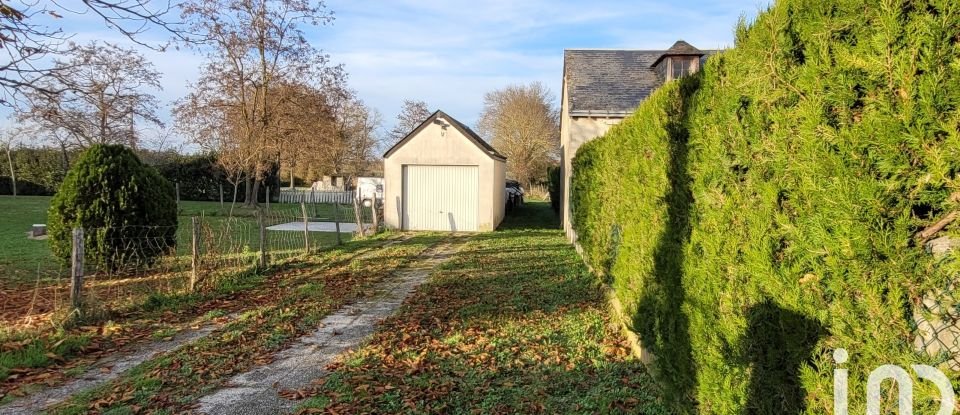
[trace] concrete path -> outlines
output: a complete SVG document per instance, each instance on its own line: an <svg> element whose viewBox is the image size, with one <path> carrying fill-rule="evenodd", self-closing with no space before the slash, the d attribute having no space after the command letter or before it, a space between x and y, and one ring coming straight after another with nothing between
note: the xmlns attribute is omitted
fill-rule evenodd
<svg viewBox="0 0 960 415"><path fill-rule="evenodd" d="M274 362L236 376L229 381L226 387L200 399L199 412L210 414L270 414L291 412L298 402L280 398L278 391L286 389L295 389L309 385L314 380L327 374L325 368L337 356L347 350L358 346L375 331L378 322L392 314L417 287L426 280L434 269L449 258L456 249L456 242L446 241L426 250L416 262L397 271L376 287L377 296L346 306L322 320L317 331L300 339L289 348L277 354Z"/></svg>
<svg viewBox="0 0 960 415"><path fill-rule="evenodd" d="M234 318L235 314L214 323L207 324L196 329L188 328L179 332L171 340L151 342L136 350L127 351L105 357L97 361L87 371L59 386L44 389L28 396L20 398L0 407L0 414L8 415L31 414L40 412L47 406L61 402L78 392L101 385L118 377L126 371L150 359L159 353L170 351L186 344L204 337Z"/></svg>
<svg viewBox="0 0 960 415"><path fill-rule="evenodd" d="M308 222L307 230L310 232L330 232L335 233L337 230L337 224L333 222ZM301 220L300 222L290 222L266 227L267 230L276 231L291 231L304 232L304 225ZM340 222L339 227L340 233L355 233L359 227L355 223L349 222ZM372 224L363 224L365 230L372 229Z"/></svg>

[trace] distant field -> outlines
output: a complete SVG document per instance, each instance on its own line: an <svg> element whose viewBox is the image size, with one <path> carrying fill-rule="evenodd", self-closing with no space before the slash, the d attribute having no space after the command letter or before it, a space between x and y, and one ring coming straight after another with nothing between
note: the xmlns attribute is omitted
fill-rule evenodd
<svg viewBox="0 0 960 415"><path fill-rule="evenodd" d="M51 255L46 240L28 240L27 233L33 224L46 223L47 211L51 197L38 196L0 196L0 279L0 285L33 283L40 277L47 279L65 275L67 268ZM218 202L181 201L178 234L178 252L186 252L190 238L190 225L192 216L202 217L216 225L225 222L231 215L229 202L222 209ZM256 249L257 234L256 209L241 207L237 205L231 214L244 224L238 231L246 233L245 238L253 243L250 249ZM271 203L269 225L302 219L301 205ZM312 221L333 221L336 216L335 205L308 205L308 214ZM268 232L271 245L298 242L287 232ZM312 244L330 245L335 243L335 235L330 233L315 233L311 235ZM341 206L339 212L340 222L354 222L353 206ZM343 241L350 240L350 235L342 234ZM369 218L370 214L366 208L364 218Z"/></svg>

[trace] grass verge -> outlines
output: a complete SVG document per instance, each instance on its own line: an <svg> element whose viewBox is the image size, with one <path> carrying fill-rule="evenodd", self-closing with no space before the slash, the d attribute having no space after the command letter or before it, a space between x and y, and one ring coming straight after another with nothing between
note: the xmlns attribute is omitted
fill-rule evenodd
<svg viewBox="0 0 960 415"><path fill-rule="evenodd" d="M221 385L233 375L270 362L274 353L284 348L291 341L314 330L321 319L351 301L368 295L373 285L396 268L417 257L421 252L441 239L441 235L423 234L377 250L366 256L349 258L324 269L303 267L274 281L277 289L269 295L271 300L249 308L237 319L204 338L145 362L113 382L75 396L64 404L52 409L51 413L68 414L93 412L122 413L145 411L153 413L175 413L189 410L197 398Z"/></svg>
<svg viewBox="0 0 960 415"><path fill-rule="evenodd" d="M384 234L375 238L358 240L280 265L263 275L248 273L237 274L218 280L215 286L199 293L157 293L146 298L142 303L94 320L77 320L71 325L40 333L5 333L0 329L0 405L41 385L52 386L66 380L71 372L85 366L106 355L114 353L132 343L162 339L179 330L206 323L230 313L277 303L289 288L288 284L304 275L318 275L350 264L355 257L376 247L397 235Z"/></svg>

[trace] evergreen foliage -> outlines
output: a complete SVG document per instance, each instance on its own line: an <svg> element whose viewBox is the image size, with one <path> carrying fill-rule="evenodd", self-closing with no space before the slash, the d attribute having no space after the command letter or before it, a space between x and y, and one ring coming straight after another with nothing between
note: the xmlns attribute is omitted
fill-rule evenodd
<svg viewBox="0 0 960 415"><path fill-rule="evenodd" d="M59 149L49 148L16 148L11 151L11 158L17 181L17 195L39 195L48 196L54 194L65 176L71 161L76 158L78 152L70 150L65 152ZM0 191L0 195L8 195L13 193L9 173L9 165L5 154L0 153Z"/></svg>
<svg viewBox="0 0 960 415"><path fill-rule="evenodd" d="M203 201L220 201L220 190L222 186L224 200L229 203L233 198L234 187L227 179L227 174L218 163L215 155L197 155L191 156L176 155L155 165L160 175L173 183L179 183L180 200ZM237 202L243 202L245 198L245 184L241 183L237 188Z"/></svg>
<svg viewBox="0 0 960 415"><path fill-rule="evenodd" d="M559 166L552 166L547 169L548 181L548 189L550 198L551 208L555 213L559 213L561 205L562 192L561 173Z"/></svg>
<svg viewBox="0 0 960 415"><path fill-rule="evenodd" d="M49 243L55 256L67 262L72 250L72 229L79 227L85 231L85 263L102 265L112 270L151 264L158 256L173 248L176 244L177 214L174 186L151 167L144 165L130 149L120 145L94 145L82 153L67 175L52 201L48 215Z"/></svg>
<svg viewBox="0 0 960 415"><path fill-rule="evenodd" d="M608 280L633 317L634 328L656 357L657 372L672 403L680 412L729 413L833 413L833 369L849 369L850 413L864 413L866 377L880 365L942 364L951 356L929 356L914 351L913 309L926 292L957 289L954 257L935 262L917 242L914 234L960 206L952 195L960 186L960 3L952 1L781 0L736 31L736 47L711 57L699 75L666 85L648 98L630 118L580 149L575 158L572 190L573 221L586 260ZM915 412L932 414L937 394L928 382L915 379ZM851 360L839 366L831 358L834 348L847 348ZM884 408L895 408L895 393L884 393Z"/></svg>
<svg viewBox="0 0 960 415"><path fill-rule="evenodd" d="M180 200L201 201L219 201L221 183L224 191L224 201L232 202L234 187L228 180L223 168L218 165L216 154L183 155L170 151L153 151L140 148L137 153L143 163L154 166L162 176L172 183L180 183ZM51 147L35 148L22 147L12 150L12 159L17 178L17 195L53 195L61 185L70 166L81 151L68 149L65 153L60 149ZM12 195L9 167L4 154L0 154L0 195ZM245 183L241 182L237 188L237 202L243 202L245 197Z"/></svg>

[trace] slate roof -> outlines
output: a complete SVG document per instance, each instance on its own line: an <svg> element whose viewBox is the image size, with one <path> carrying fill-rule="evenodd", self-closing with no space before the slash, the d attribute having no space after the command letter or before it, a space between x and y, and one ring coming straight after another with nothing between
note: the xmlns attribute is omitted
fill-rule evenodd
<svg viewBox="0 0 960 415"><path fill-rule="evenodd" d="M633 112L639 104L664 82L652 67L662 57L672 55L711 55L716 51L702 51L683 41L678 41L669 50L613 50L591 49L572 49L564 51L564 75L566 84L570 115L625 115Z"/></svg>
<svg viewBox="0 0 960 415"><path fill-rule="evenodd" d="M463 135L490 157L504 162L507 158L500 153L469 127L440 110L437 110L416 128L395 144L384 154L384 158L388 157L397 149L403 145L438 118L442 118L447 121Z"/></svg>
<svg viewBox="0 0 960 415"><path fill-rule="evenodd" d="M683 40L678 40L655 61L650 67L654 67L663 59L668 56L704 56L704 52L701 51Z"/></svg>

